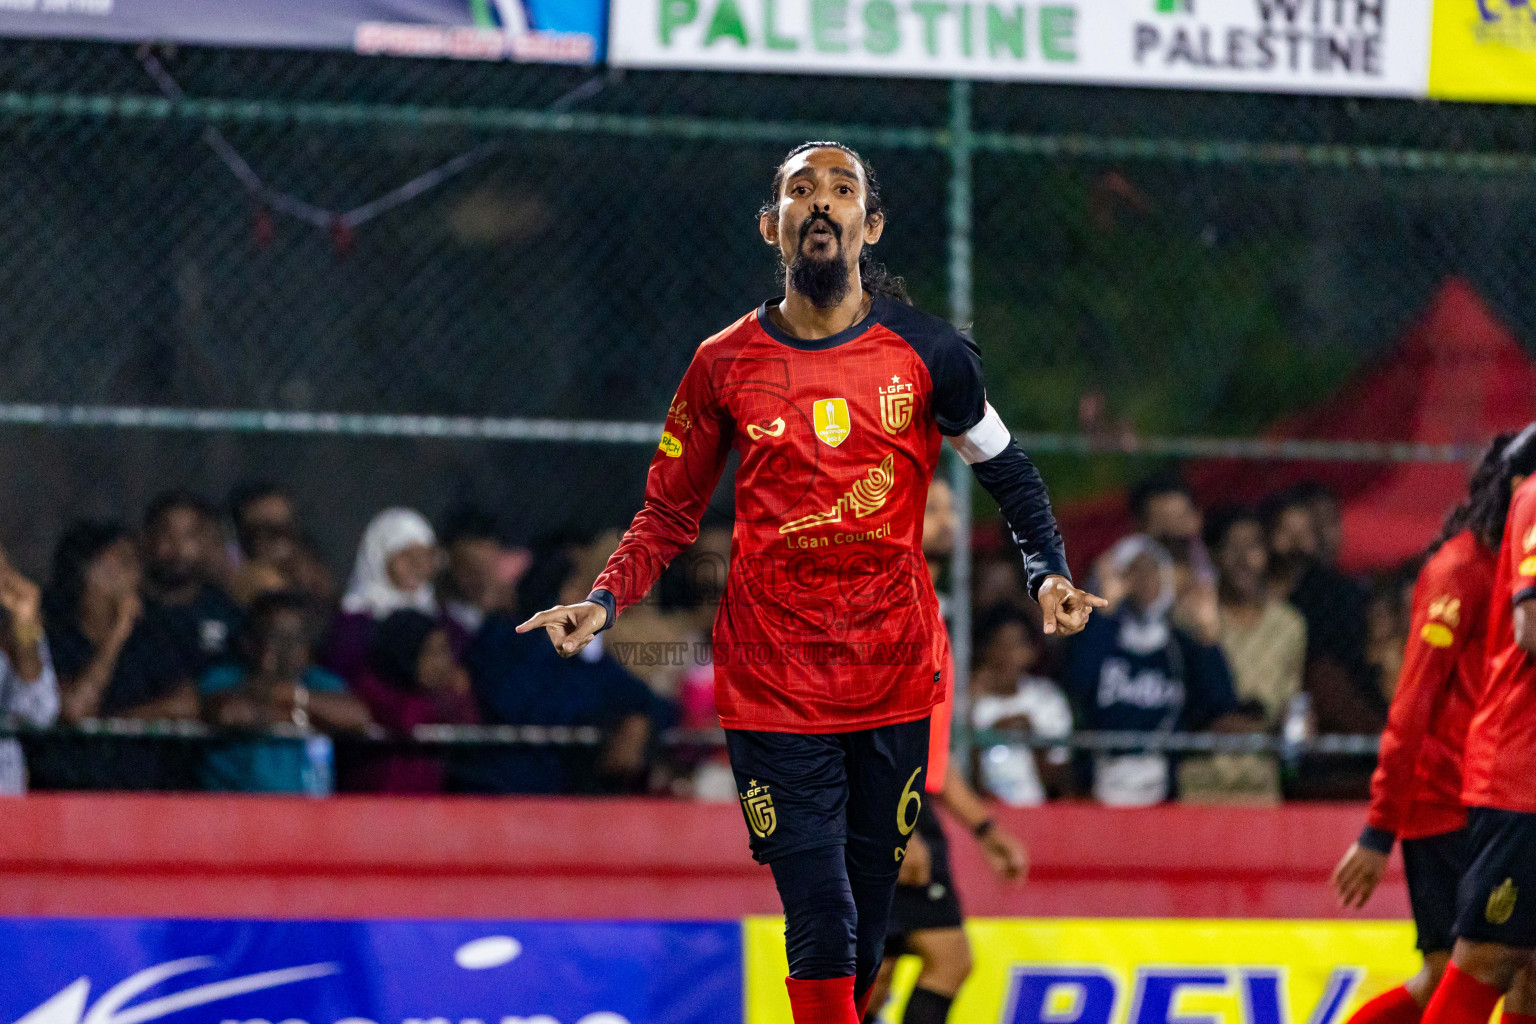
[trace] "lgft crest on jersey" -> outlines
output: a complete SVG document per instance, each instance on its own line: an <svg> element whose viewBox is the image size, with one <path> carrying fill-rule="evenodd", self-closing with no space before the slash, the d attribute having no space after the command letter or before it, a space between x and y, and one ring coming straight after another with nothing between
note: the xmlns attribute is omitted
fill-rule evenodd
<svg viewBox="0 0 1536 1024"><path fill-rule="evenodd" d="M887 433L896 434L906 429L911 423L916 405L915 386L910 382L904 382L899 375L892 375L889 385L881 385L878 389L881 426Z"/></svg>

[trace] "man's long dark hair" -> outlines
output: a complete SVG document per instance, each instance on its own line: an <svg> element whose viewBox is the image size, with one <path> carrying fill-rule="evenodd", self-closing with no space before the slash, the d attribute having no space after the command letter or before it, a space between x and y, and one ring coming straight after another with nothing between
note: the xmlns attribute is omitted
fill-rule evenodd
<svg viewBox="0 0 1536 1024"><path fill-rule="evenodd" d="M1451 538L1466 530L1471 530L1482 545L1496 552L1501 547L1515 477L1536 474L1536 423L1517 434L1503 433L1494 438L1480 460L1471 477L1468 496L1448 515L1440 534L1426 552L1426 556L1432 555Z"/></svg>
<svg viewBox="0 0 1536 1024"><path fill-rule="evenodd" d="M872 167L860 154L847 145L832 141L808 141L793 148L781 161L774 173L770 195L759 213L769 215L776 214L784 179L784 169L788 162L796 156L813 149L830 148L842 151L859 164L864 178L866 190L865 204L867 218L885 213L879 182ZM905 304L912 304L904 280L891 272L874 258L871 248L867 245L861 248L859 266L862 287L873 295L883 295Z"/></svg>

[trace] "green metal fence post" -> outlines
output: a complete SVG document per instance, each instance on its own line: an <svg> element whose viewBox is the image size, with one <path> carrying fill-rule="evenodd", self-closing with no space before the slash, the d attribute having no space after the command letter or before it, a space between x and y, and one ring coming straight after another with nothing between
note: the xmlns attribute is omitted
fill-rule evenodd
<svg viewBox="0 0 1536 1024"><path fill-rule="evenodd" d="M969 676L971 657L971 471L951 450L949 476L955 499L956 525L951 569L950 636L954 670L952 741L953 767L969 779L971 763L970 753ZM951 82L949 133L950 173L948 219L949 304L951 321L960 329L969 329L973 318L972 285L972 162L974 143L971 122L971 83L963 79Z"/></svg>

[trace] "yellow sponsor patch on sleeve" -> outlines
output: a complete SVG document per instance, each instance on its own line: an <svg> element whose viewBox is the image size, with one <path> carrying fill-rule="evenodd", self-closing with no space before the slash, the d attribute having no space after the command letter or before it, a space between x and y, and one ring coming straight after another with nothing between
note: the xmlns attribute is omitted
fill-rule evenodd
<svg viewBox="0 0 1536 1024"><path fill-rule="evenodd" d="M670 457L676 458L682 456L683 446L681 441L669 431L663 431L658 449Z"/></svg>
<svg viewBox="0 0 1536 1024"><path fill-rule="evenodd" d="M1453 631L1445 625L1437 622L1431 622L1424 625L1421 631L1421 638L1430 645L1437 648L1449 647L1454 641Z"/></svg>
<svg viewBox="0 0 1536 1024"><path fill-rule="evenodd" d="M1518 568L1519 575L1524 576L1536 576L1536 556L1532 556L1524 559L1520 564Z"/></svg>

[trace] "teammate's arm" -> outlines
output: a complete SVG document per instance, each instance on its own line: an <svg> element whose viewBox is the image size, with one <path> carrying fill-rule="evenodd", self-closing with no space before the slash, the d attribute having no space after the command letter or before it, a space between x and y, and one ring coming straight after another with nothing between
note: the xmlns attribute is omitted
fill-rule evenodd
<svg viewBox="0 0 1536 1024"><path fill-rule="evenodd" d="M1029 592L1042 606L1044 632L1068 635L1081 631L1094 607L1107 607L1107 601L1074 587L1068 570L1063 543L1043 480L1033 462L1018 445L994 409L986 401L978 347L971 339L957 333L950 343L938 349L929 368L933 381L935 418L941 431L999 506L1024 559Z"/></svg>
<svg viewBox="0 0 1536 1024"><path fill-rule="evenodd" d="M715 404L710 377L710 358L702 347L691 362L670 408L661 441L649 467L644 503L585 601L544 609L516 627L519 633L543 626L559 654L568 657L580 651L597 633L611 626L619 613L644 597L669 562L697 538L700 519L723 471L732 438L725 412Z"/></svg>
<svg viewBox="0 0 1536 1024"><path fill-rule="evenodd" d="M987 805L958 772L950 771L946 775L939 797L947 811L976 837L989 864L1000 877L1010 880L1021 880L1027 873L1029 864L1027 850L1022 842L995 822Z"/></svg>
<svg viewBox="0 0 1536 1024"><path fill-rule="evenodd" d="M1404 815L1414 798L1415 777L1421 749L1444 690L1451 684L1459 658L1481 616L1474 614L1478 603L1449 563L1434 557L1425 566L1414 589L1409 632L1397 688L1392 701L1371 786L1371 800L1366 827L1336 867L1331 880L1343 907L1363 908L1384 876L1388 858Z"/></svg>

